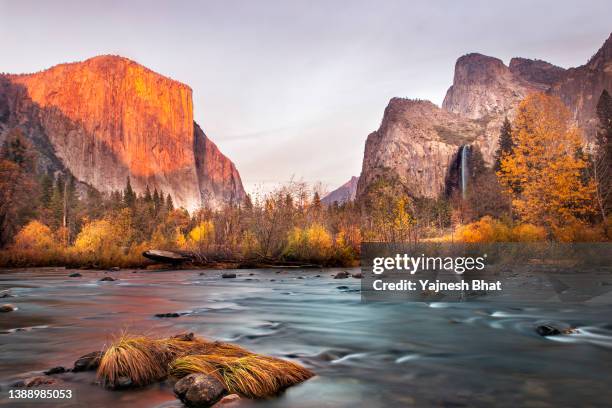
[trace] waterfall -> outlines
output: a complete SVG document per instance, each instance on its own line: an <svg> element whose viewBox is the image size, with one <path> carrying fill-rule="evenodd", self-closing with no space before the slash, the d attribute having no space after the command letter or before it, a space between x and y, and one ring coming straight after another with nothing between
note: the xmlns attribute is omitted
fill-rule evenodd
<svg viewBox="0 0 612 408"><path fill-rule="evenodd" d="M461 190L463 199L467 198L466 197L468 180L469 176L468 158L469 150L469 146L464 144L461 148L461 157L460 161L461 169Z"/></svg>

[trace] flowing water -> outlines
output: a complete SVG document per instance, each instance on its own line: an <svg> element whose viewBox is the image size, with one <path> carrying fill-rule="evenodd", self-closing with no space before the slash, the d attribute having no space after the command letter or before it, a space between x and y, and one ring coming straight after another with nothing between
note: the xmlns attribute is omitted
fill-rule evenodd
<svg viewBox="0 0 612 408"><path fill-rule="evenodd" d="M159 383L140 390L108 391L95 384L95 373L57 374L64 388L74 389L74 399L59 403L9 401L7 388L18 379L36 375L53 366L70 366L79 355L100 349L121 329L163 336L189 331L208 338L234 342L254 351L302 362L317 374L313 379L291 388L276 399L257 402L242 401L241 406L306 407L486 406L531 407L604 406L612 402L612 306L569 305L521 308L479 303L361 303L359 279L336 280L330 276L339 270L237 270L237 279L221 279L221 271L122 271L118 272L82 271L83 277L69 278L70 269L0 270L0 290L9 289L14 297L1 299L17 307L16 311L0 314L0 405L4 406L179 407L169 384ZM575 334L544 338L536 334L533 328L542 323L579 328ZM155 318L156 313L183 312L179 318ZM119 279L113 282L99 282L106 273Z"/></svg>

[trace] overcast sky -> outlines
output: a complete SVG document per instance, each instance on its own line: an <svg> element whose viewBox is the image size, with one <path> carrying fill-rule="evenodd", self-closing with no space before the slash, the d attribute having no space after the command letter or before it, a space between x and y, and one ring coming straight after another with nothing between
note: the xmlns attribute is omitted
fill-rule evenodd
<svg viewBox="0 0 612 408"><path fill-rule="evenodd" d="M293 178L311 182L320 181L331 190L360 172L365 137L379 126L387 101L394 96L428 99L439 105L452 79L455 60L468 51L500 57L506 64L512 56L543 59L566 68L583 64L597 50L612 31L612 1L419 1L248 1L108 1L95 3L58 1L48 2L0 0L0 72L22 73L40 70L62 62L78 61L100 54L119 54L193 87L195 118L212 140L235 162L247 189L251 191Z"/></svg>

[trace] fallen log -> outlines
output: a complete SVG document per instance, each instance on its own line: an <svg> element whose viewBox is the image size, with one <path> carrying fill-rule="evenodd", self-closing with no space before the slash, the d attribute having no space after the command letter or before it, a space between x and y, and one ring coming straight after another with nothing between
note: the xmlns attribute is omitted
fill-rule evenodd
<svg viewBox="0 0 612 408"><path fill-rule="evenodd" d="M146 258L159 262L164 263L176 264L188 261L192 261L193 257L189 255L170 251L162 250L153 249L142 252L142 255Z"/></svg>

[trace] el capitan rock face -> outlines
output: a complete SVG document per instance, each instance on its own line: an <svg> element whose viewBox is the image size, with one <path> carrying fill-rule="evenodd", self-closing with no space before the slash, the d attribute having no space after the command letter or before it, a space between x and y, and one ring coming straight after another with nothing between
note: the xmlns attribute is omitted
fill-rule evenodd
<svg viewBox="0 0 612 408"><path fill-rule="evenodd" d="M578 125L583 129L586 143L593 140L596 120L595 107L603 89L612 90L612 34L602 47L586 65L565 70L544 61L513 57L508 67L499 59L479 54L469 54L458 58L455 68L454 80L445 97L441 109L427 101L415 101L393 98L386 109L380 128L368 136L357 194L358 199L379 177L397 179L408 193L416 197L436 197L443 192L450 165L456 157L462 145L466 144L478 147L487 165L492 165L497 148L500 128L505 118L514 119L519 101L532 92L546 92L560 97L570 109Z"/></svg>
<svg viewBox="0 0 612 408"><path fill-rule="evenodd" d="M82 62L62 64L38 73L22 75L5 75L0 77L0 132L16 126L21 127L39 150L48 170L67 169L80 181L104 192L124 189L128 175L136 192L143 192L147 186L171 194L176 205L192 210L200 206L203 197L210 199L205 203L215 206L227 198L241 200L245 194L238 174L233 165L203 134L198 137L193 117L192 92L188 86L158 74L128 59L115 56L99 56ZM215 185L203 195L201 186Z"/></svg>

